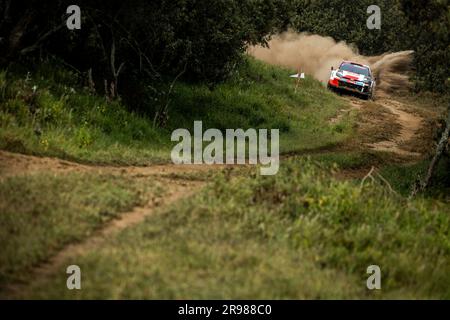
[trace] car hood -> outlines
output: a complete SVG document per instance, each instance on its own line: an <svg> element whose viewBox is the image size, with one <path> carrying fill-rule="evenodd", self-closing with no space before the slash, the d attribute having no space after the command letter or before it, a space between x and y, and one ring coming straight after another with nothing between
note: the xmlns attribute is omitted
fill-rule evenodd
<svg viewBox="0 0 450 320"><path fill-rule="evenodd" d="M369 78L364 75L351 72L341 70L340 73L342 73L344 78L356 81L361 81L367 80L371 79Z"/></svg>

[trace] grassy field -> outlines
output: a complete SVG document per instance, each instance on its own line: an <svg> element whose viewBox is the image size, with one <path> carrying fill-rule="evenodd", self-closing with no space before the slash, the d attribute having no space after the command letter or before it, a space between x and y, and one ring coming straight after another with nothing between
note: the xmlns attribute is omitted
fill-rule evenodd
<svg viewBox="0 0 450 320"><path fill-rule="evenodd" d="M359 183L336 181L328 170L319 167L311 160L297 158L283 162L279 175L264 178L253 171L245 176L229 179L224 175L218 175L211 186L198 195L150 217L143 224L126 230L99 248L82 256L75 256L66 263L79 265L83 273L83 289L75 292L65 289L65 275L60 275L43 283L38 283L28 297L37 298L115 298L158 299L174 298L215 299L231 298L235 299L362 298L450 298L448 266L450 262L450 210L445 204L425 199L410 201L392 194L380 184L368 183L360 187ZM379 265L382 271L382 291L370 291L366 289L366 268L372 264Z"/></svg>
<svg viewBox="0 0 450 320"><path fill-rule="evenodd" d="M289 77L290 71L270 66L249 58L237 74L212 90L203 85L197 84L178 83L174 88L168 122L165 128L153 128L153 118L128 111L120 102L107 103L104 97L89 94L88 90L76 86L78 75L66 69L51 67L45 64L30 74L7 71L0 72L0 149L30 154L54 156L81 162L112 164L150 164L170 161L171 140L170 135L175 128L193 128L194 119L203 121L203 128L244 128L280 128L281 152L297 151L332 145L346 138L351 132L351 119L347 118L338 124L327 123L347 104L330 93L317 81L309 78L303 81L298 92L294 93L294 81ZM148 111L154 107L149 99Z"/></svg>
<svg viewBox="0 0 450 320"><path fill-rule="evenodd" d="M49 257L67 244L81 240L89 236L95 230L106 222L118 217L121 213L143 203L151 196L163 195L163 190L159 183L154 181L144 181L121 176L105 175L90 173L72 173L65 175L57 175L49 173L8 177L0 180L0 242L2 246L0 257L0 287L4 284L27 278L29 269L40 262L46 261Z"/></svg>
<svg viewBox="0 0 450 320"><path fill-rule="evenodd" d="M317 81L307 77L296 93L289 71L264 64L249 58L233 77L212 90L203 85L178 82L174 90L167 125L163 128L153 128L151 116L130 111L121 101L110 102L78 86L78 75L63 68L58 69L45 64L28 75L11 70L0 72L0 149L21 153L57 157L90 164L143 165L170 161L170 134L176 127L192 128L194 120L203 120L203 128L280 128L281 151L292 156L282 159L279 173L273 177L260 176L257 168L240 167L213 172L173 172L165 177L173 182L201 181L209 185L192 197L157 210L142 223L126 229L80 255L71 257L66 263L80 265L82 272L82 291L69 291L66 287L66 274L62 272L38 280L19 297L79 299L83 298L192 299L390 298L450 298L448 284L450 280L450 210L445 198L446 168L442 165L436 189L412 201L405 198L416 175L424 171L427 161L406 165L381 152L364 151L352 142L356 118L354 112L342 113L348 106L346 101L329 92ZM153 197L162 197L169 186L155 181L152 176L136 177L88 172L52 172L9 175L6 167L0 180L0 286L28 281L33 275L32 270L66 245L85 239L114 218ZM382 273L382 291L366 290L367 267L372 264L380 265ZM380 167L379 173L389 181L396 193L390 191L381 179L361 184L360 174L372 166ZM310 157L294 157L295 153L311 153ZM346 174L359 171L358 178ZM340 121L329 121L340 114Z"/></svg>

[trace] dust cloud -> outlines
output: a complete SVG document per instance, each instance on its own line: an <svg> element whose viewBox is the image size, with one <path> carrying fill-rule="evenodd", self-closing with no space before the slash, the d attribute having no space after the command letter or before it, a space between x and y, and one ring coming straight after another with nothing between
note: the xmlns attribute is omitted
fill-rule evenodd
<svg viewBox="0 0 450 320"><path fill-rule="evenodd" d="M392 53L388 53L378 56L364 56L359 54L357 48L350 45L345 42L337 42L330 37L325 37L303 33L299 34L291 31L289 31L273 37L269 42L269 47L255 46L249 48L248 53L258 59L274 65L288 67L305 73L312 76L325 84L329 78L331 67L337 68L343 60L349 60L370 66L377 80L377 89L389 93L401 90L407 90L411 85L408 77L413 57L413 51L404 51Z"/></svg>

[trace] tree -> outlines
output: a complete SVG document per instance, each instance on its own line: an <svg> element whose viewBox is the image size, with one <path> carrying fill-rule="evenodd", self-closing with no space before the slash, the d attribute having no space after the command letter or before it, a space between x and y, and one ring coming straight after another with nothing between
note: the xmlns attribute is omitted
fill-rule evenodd
<svg viewBox="0 0 450 320"><path fill-rule="evenodd" d="M293 20L293 25L294 29L300 32L309 32L325 36L330 36L339 41L344 41L355 45L363 55L375 55L390 51L402 50L408 48L409 40L408 33L406 29L406 19L400 9L398 1L386 0L377 1L377 5L380 7L382 15L382 24L380 30L371 30L367 28L366 22L368 17L367 8L374 3L372 0L358 0L350 1L328 0L297 0L297 14Z"/></svg>
<svg viewBox="0 0 450 320"><path fill-rule="evenodd" d="M411 29L414 30L412 37L415 39L412 46L416 53L417 83L419 88L425 88L429 90L450 93L450 84L448 80L450 76L450 1L446 0L401 0L402 9L405 13L408 19Z"/></svg>
<svg viewBox="0 0 450 320"><path fill-rule="evenodd" d="M154 79L164 75L176 75L186 69L185 76L192 79L215 83L227 76L241 59L241 55L248 44L264 43L268 36L285 27L289 21L289 2L278 0L165 0L148 1L142 0L96 2L81 0L76 4L81 8L83 21L81 30L67 30L64 19L66 10L71 1L62 0L44 4L40 1L6 0L0 6L0 12L5 18L0 26L1 34L7 36L1 39L0 50L3 65L22 57L36 55L38 50L57 56L83 70L93 68L93 74L116 82L120 65L125 64L122 73L146 75ZM27 8L24 14L23 8Z"/></svg>

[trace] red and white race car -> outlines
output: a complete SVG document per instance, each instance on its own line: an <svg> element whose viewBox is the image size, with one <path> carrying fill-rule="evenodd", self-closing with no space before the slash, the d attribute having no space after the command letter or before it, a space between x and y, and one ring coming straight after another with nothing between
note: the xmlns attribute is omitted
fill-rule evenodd
<svg viewBox="0 0 450 320"><path fill-rule="evenodd" d="M356 93L366 99L373 98L376 84L375 79L372 74L370 67L368 66L349 61L343 61L338 69L334 70L332 66L329 82L328 80L328 88L335 90L344 90Z"/></svg>

